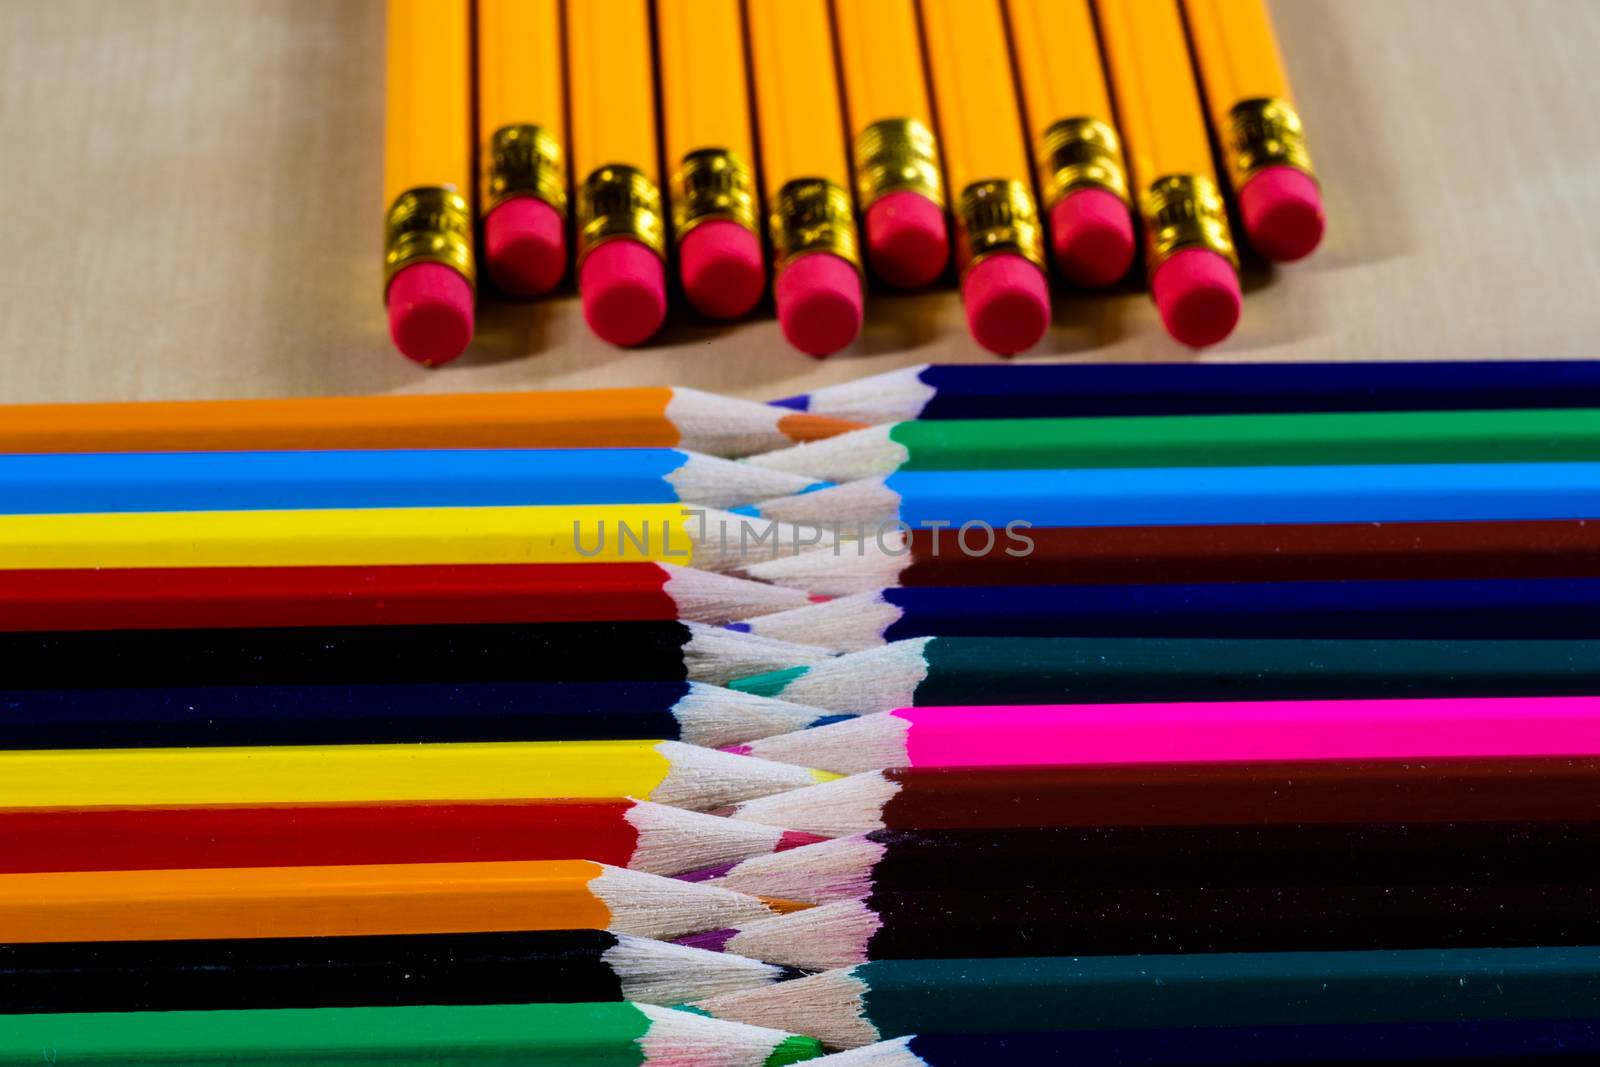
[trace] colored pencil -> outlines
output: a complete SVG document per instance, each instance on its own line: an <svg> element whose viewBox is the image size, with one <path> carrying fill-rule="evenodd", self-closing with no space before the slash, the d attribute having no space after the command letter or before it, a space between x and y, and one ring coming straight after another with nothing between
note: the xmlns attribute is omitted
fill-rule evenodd
<svg viewBox="0 0 1600 1067"><path fill-rule="evenodd" d="M790 410L872 424L911 420L996 419L1313 412L1600 407L1600 361L1507 360L1503 361L1384 361L1253 363L1081 363L998 366L991 364L924 364L885 372L772 402ZM684 446L708 453L711 449L684 441Z"/></svg>
<svg viewBox="0 0 1600 1067"><path fill-rule="evenodd" d="M776 985L761 985L711 998L695 1006L718 1018L813 1034L830 1047L854 1047L916 1033L1173 1030L1195 1027L1331 1026L1388 1023L1553 1020L1583 1016L1600 990L1600 949L1577 947L1213 954L1068 958L881 960Z"/></svg>
<svg viewBox="0 0 1600 1067"><path fill-rule="evenodd" d="M1303 582L980 587L976 586L894 588L848 596L729 624L730 630L847 653L916 637L1085 636L1111 637L1530 638L1600 638L1600 579L1492 579L1470 580Z"/></svg>
<svg viewBox="0 0 1600 1067"><path fill-rule="evenodd" d="M1143 223L1146 274L1154 303L1169 334L1182 344L1196 349L1223 341L1237 324L1242 306L1237 257L1227 213L1219 188L1200 93L1194 76L1178 0L1095 0L1097 24L1129 168L1130 187Z"/></svg>
<svg viewBox="0 0 1600 1067"><path fill-rule="evenodd" d="M26 632L0 633L0 661L6 662L5 683L11 689L76 686L88 680L91 687L162 686L385 684L407 683L722 680L785 663L821 661L829 653L694 623L634 621L613 623L559 623L350 627L304 627Z"/></svg>
<svg viewBox="0 0 1600 1067"><path fill-rule="evenodd" d="M726 507L808 488L813 480L674 449L489 449L146 453L96 453L0 455L0 514L156 512L295 509L502 506L542 504L679 503Z"/></svg>
<svg viewBox="0 0 1600 1067"><path fill-rule="evenodd" d="M387 0L383 176L385 221L384 295L392 341L406 357L426 365L448 362L463 353L473 337L476 270L472 209L473 173L471 3L467 0Z"/></svg>
<svg viewBox="0 0 1600 1067"><path fill-rule="evenodd" d="M372 508L280 511L25 515L0 515L0 570L44 569L432 564L659 562L721 571L823 544L824 530L806 531L706 508L654 504L442 508Z"/></svg>
<svg viewBox="0 0 1600 1067"><path fill-rule="evenodd" d="M142 452L293 449L678 447L717 456L742 456L856 428L857 424L829 417L774 410L769 406L678 387L521 392L149 402L0 405L0 452Z"/></svg>
<svg viewBox="0 0 1600 1067"><path fill-rule="evenodd" d="M476 114L480 177L479 203L485 269L497 288L511 296L540 296L560 283L567 268L568 189L561 0L479 0L475 4Z"/></svg>
<svg viewBox="0 0 1600 1067"><path fill-rule="evenodd" d="M865 428L830 439L751 457L745 463L819 480L842 481L893 474L898 471L1241 466L1271 466L1568 461L1600 458L1600 409L1537 409L1107 417L908 421Z"/></svg>
<svg viewBox="0 0 1600 1067"><path fill-rule="evenodd" d="M1482 1067L1514 1067L1531 1062L1580 1060L1600 1053L1600 1026L1589 1020L1541 1020L1505 1022L1474 1021L1353 1026L1159 1029L1130 1031L914 1035L811 1060L819 1067L989 1067L997 1063L1070 1063L1077 1067L1189 1067L1221 1064L1256 1067L1284 1067L1289 1064L1354 1065L1421 1062Z"/></svg>
<svg viewBox="0 0 1600 1067"><path fill-rule="evenodd" d="M0 924L8 943L211 939L487 932L507 930L605 930L647 937L669 937L779 914L774 905L734 892L581 860L23 873L0 875Z"/></svg>
<svg viewBox="0 0 1600 1067"><path fill-rule="evenodd" d="M918 706L994 703L1033 704L1080 702L1282 700L1333 698L1571 695L1600 693L1600 642L1584 640L1441 640L1279 639L1252 641L1194 638L935 638L914 639L843 656L813 667L800 667L728 683L732 688L840 712L865 713Z"/></svg>
<svg viewBox="0 0 1600 1067"><path fill-rule="evenodd" d="M516 931L462 934L385 935L138 942L92 942L0 944L0 1013L110 1012L393 1006L420 1004L556 1003L632 1001L669 1006L777 981L791 972L729 954L706 952L623 934L587 930Z"/></svg>
<svg viewBox="0 0 1600 1067"><path fill-rule="evenodd" d="M1600 822L1539 822L1410 823L1398 812L1395 822L1254 826L1115 827L937 830L881 830L707 868L683 875L686 879L759 896L809 903L862 899L881 893L952 889L1037 890L1182 887L1323 886L1503 885L1524 882L1588 882L1600 874L1595 854L1600 841Z"/></svg>
<svg viewBox="0 0 1600 1067"><path fill-rule="evenodd" d="M801 606L811 601L802 592L693 569L654 563L568 564L507 564L492 565L115 569L0 571L0 631L35 630L180 629L239 627L348 626L598 622L642 620L720 623Z"/></svg>
<svg viewBox="0 0 1600 1067"><path fill-rule="evenodd" d="M1112 106L1090 0L1005 0L1011 40L1041 198L1041 206L1049 220L1054 265L1071 284L1093 288L1109 286L1128 274L1137 251L1126 169Z"/></svg>
<svg viewBox="0 0 1600 1067"><path fill-rule="evenodd" d="M814 1039L719 1021L668 1008L622 1003L414 1006L179 1012L129 1012L10 1016L0 1028L0 1064L37 1064L44 1048L53 1064L175 1065L180 1064L321 1064L382 1063L391 1067L440 1067L471 1064L495 1067L536 1064L636 1066L694 1064L698 1067L776 1067L815 1057L821 1049Z"/></svg>
<svg viewBox="0 0 1600 1067"><path fill-rule="evenodd" d="M863 774L742 803L731 812L736 818L833 837L886 829L1007 829L1041 827L1307 826L1348 823L1587 822L1600 818L1600 796L1591 785L1600 778L1600 757L1508 757L1485 759L1268 761L983 768L901 768Z"/></svg>
<svg viewBox="0 0 1600 1067"><path fill-rule="evenodd" d="M980 346L1001 355L1012 355L1037 345L1050 326L1051 311L1042 222L1034 188L1001 0L918 0L939 139L952 198L956 265L969 333Z"/></svg>
<svg viewBox="0 0 1600 1067"><path fill-rule="evenodd" d="M853 199L829 0L744 0L747 40L774 276L772 292L781 330L791 346L814 356L827 356L852 343L860 332L864 313L862 265Z"/></svg>
<svg viewBox="0 0 1600 1067"><path fill-rule="evenodd" d="M1106 526L1594 519L1600 514L1600 463L1487 463L986 471L906 471L762 503L751 512L785 523L903 524L917 529L941 522L954 528L970 524L980 532L971 539L983 545L983 527L1027 552L1012 530L1035 526Z"/></svg>
<svg viewBox="0 0 1600 1067"><path fill-rule="evenodd" d="M655 57L649 0L587 0L582 4L564 5L568 97L576 206L577 282L586 322L599 339L618 345L635 345L649 339L663 324L666 308L665 266L666 236L656 119Z"/></svg>
<svg viewBox="0 0 1600 1067"><path fill-rule="evenodd" d="M1224 174L1240 212L1246 237L1270 261L1294 261L1310 254L1322 239L1325 223L1322 197L1309 154L1304 127L1295 105L1265 0L1182 0L1188 34L1207 104L1212 134L1221 149Z"/></svg>
<svg viewBox="0 0 1600 1067"><path fill-rule="evenodd" d="M678 282L688 302L700 314L722 320L750 313L766 290L754 143L747 78L743 16L740 0L656 0L654 6L661 93L662 136L667 164Z"/></svg>
<svg viewBox="0 0 1600 1067"><path fill-rule="evenodd" d="M532 682L470 681L343 684L294 684L154 685L0 689L0 747L15 749L346 744L592 740L650 737L716 747L795 730L838 718L835 714L694 682Z"/></svg>
<svg viewBox="0 0 1600 1067"><path fill-rule="evenodd" d="M934 529L882 533L833 552L749 563L742 570L750 577L820 595L840 596L891 587L1173 583L1310 580L1537 578L1600 576L1600 524L1584 520L1535 522L1463 522L1036 528L1026 531L1034 549L1020 556L1010 538L997 537L991 546L981 529L963 538L958 530Z"/></svg>
<svg viewBox="0 0 1600 1067"><path fill-rule="evenodd" d="M0 819L0 872L127 870L203 867L257 867L584 859L659 874L673 874L823 840L816 835L796 833L637 800L503 800L468 802L367 802L192 806L64 808L7 811Z"/></svg>
<svg viewBox="0 0 1600 1067"><path fill-rule="evenodd" d="M1441 699L1339 700L1048 705L971 708L914 707L755 741L736 748L759 757L847 773L895 767L942 767L1265 760L1388 759L1519 756L1575 756L1600 754L1600 697L1493 697Z"/></svg>
<svg viewBox="0 0 1600 1067"><path fill-rule="evenodd" d="M950 256L944 185L915 0L833 0L832 7L849 133L853 143L852 172L869 265L878 279L898 289L918 289L931 284L946 271Z"/></svg>
<svg viewBox="0 0 1600 1067"><path fill-rule="evenodd" d="M825 772L754 761L676 741L596 741L131 749L89 749L0 751L0 808L259 805L302 803L642 798L693 810L714 809L756 796L831 779Z"/></svg>
<svg viewBox="0 0 1600 1067"><path fill-rule="evenodd" d="M1078 956L1145 954L1498 947L1600 943L1600 888L1592 882L1542 882L1535 880L1510 884L1333 885L1201 886L1177 885L1078 889L928 888L910 892L877 892L861 901L841 901L678 939L684 945L725 951L803 970L845 967L871 960L951 957Z"/></svg>

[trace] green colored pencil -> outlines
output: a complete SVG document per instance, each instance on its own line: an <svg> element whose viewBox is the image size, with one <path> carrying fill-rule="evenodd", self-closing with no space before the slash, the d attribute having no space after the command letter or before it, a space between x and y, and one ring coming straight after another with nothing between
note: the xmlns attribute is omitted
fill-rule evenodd
<svg viewBox="0 0 1600 1067"><path fill-rule="evenodd" d="M356 1062L405 1067L642 1067L651 1064L695 1064L699 1067L778 1067L819 1056L817 1040L664 1008L625 1003L546 1004L60 1014L0 1016L0 1064L103 1065L234 1064L342 1067Z"/></svg>
<svg viewBox="0 0 1600 1067"><path fill-rule="evenodd" d="M1591 1017L1600 994L1600 947L1201 954L1141 956L877 961L757 989L719 995L692 1006L717 1018L809 1033L831 1047L855 1047L907 1034L1208 1027L1254 1027L1497 1020L1550 1020Z"/></svg>
<svg viewBox="0 0 1600 1067"><path fill-rule="evenodd" d="M749 676L728 683L732 689L838 712L861 714L917 706L1195 701L1583 695L1600 693L1600 641L1579 639L1527 640L1475 639L1306 639L937 637L913 638L803 666Z"/></svg>
<svg viewBox="0 0 1600 1067"><path fill-rule="evenodd" d="M922 470L1266 466L1579 461L1600 459L1600 408L1558 410L1481 410L1292 414L1253 414L1092 418L911 421L872 427L750 458L748 464L814 479L838 482Z"/></svg>

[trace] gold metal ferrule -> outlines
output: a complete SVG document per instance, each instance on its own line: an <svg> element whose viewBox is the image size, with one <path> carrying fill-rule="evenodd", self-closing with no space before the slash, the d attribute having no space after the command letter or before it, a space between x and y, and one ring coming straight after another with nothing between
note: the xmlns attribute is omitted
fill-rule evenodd
<svg viewBox="0 0 1600 1067"><path fill-rule="evenodd" d="M465 196L453 189L442 187L417 187L401 193L390 207L386 217L385 236L385 288L401 270L416 263L431 262L451 267L463 276L471 286L475 284L473 228L470 206Z"/></svg>
<svg viewBox="0 0 1600 1067"><path fill-rule="evenodd" d="M608 165L595 170L582 183L577 196L577 223L580 265L585 257L596 248L610 240L629 238L643 242L659 256L665 257L665 228L661 196L655 184L639 169L622 165Z"/></svg>
<svg viewBox="0 0 1600 1067"><path fill-rule="evenodd" d="M821 178L804 178L790 181L779 190L772 208L769 224L776 265L779 269L800 256L815 252L828 252L839 256L861 271L859 243L850 193L837 184Z"/></svg>
<svg viewBox="0 0 1600 1067"><path fill-rule="evenodd" d="M503 126L492 133L485 148L486 162L483 179L483 202L485 214L503 201L518 196L533 196L548 204L564 217L567 210L566 180L560 143L544 128L529 123Z"/></svg>
<svg viewBox="0 0 1600 1067"><path fill-rule="evenodd" d="M671 177L671 193L675 239L680 240L697 226L708 221L720 219L734 222L758 235L758 212L752 167L738 154L727 149L708 148L694 151L685 156Z"/></svg>
<svg viewBox="0 0 1600 1067"><path fill-rule="evenodd" d="M866 127L856 139L854 147L856 190L862 212L887 193L909 191L920 194L941 207L945 204L936 140L931 130L915 118L884 119Z"/></svg>
<svg viewBox="0 0 1600 1067"><path fill-rule="evenodd" d="M1292 166L1314 178L1315 174L1307 147L1303 125L1293 106L1280 98L1258 98L1242 101L1229 111L1224 132L1224 156L1233 188L1238 189L1256 173L1268 167L1282 165Z"/></svg>
<svg viewBox="0 0 1600 1067"><path fill-rule="evenodd" d="M961 193L955 208L957 226L956 245L957 262L963 274L988 256L1003 253L1019 254L1043 270L1045 266L1042 228L1032 194L1024 182L1010 180L987 180L968 185Z"/></svg>
<svg viewBox="0 0 1600 1067"><path fill-rule="evenodd" d="M1238 269L1238 261L1227 219L1225 205L1215 182L1208 177L1197 175L1172 175L1157 180L1141 197L1141 213L1145 224L1147 273L1153 274L1158 267L1178 252L1191 248L1205 248L1224 256Z"/></svg>
<svg viewBox="0 0 1600 1067"><path fill-rule="evenodd" d="M1130 199L1120 139L1113 128L1094 118L1076 117L1061 120L1051 125L1040 138L1035 150L1039 185L1045 210L1049 210L1065 196L1082 188L1098 188L1112 193L1127 203Z"/></svg>

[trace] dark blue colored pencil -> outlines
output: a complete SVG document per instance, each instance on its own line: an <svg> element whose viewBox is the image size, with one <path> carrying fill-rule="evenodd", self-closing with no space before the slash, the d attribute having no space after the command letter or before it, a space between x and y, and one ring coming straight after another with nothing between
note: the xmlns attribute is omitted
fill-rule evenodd
<svg viewBox="0 0 1600 1067"><path fill-rule="evenodd" d="M1600 637L1600 578L1540 579L1312 581L1126 585L1070 585L887 588L731 624L730 629L842 651L853 651L915 637L1059 637L1546 638Z"/></svg>
<svg viewBox="0 0 1600 1067"><path fill-rule="evenodd" d="M802 708L688 681L511 682L170 686L130 688L71 688L0 690L0 749L285 745L631 739L653 738L719 746L812 725Z"/></svg>
<svg viewBox="0 0 1600 1067"><path fill-rule="evenodd" d="M1600 361L1424 361L1256 364L946 364L905 368L773 402L778 406L877 424L912 419L1057 418L1081 416L1586 407L1600 405Z"/></svg>
<svg viewBox="0 0 1600 1067"><path fill-rule="evenodd" d="M922 1035L883 1044L881 1059L858 1060L879 1067L992 1067L996 1064L1061 1064L1076 1067L1240 1067L1244 1065L1359 1065L1424 1063L1440 1067L1471 1064L1475 1067L1505 1067L1535 1061L1559 1060L1591 1062L1600 1051L1600 1024L1586 1020L1561 1020L1437 1022L1357 1026L1214 1028L1138 1031ZM855 1065L862 1052L811 1061L820 1067Z"/></svg>

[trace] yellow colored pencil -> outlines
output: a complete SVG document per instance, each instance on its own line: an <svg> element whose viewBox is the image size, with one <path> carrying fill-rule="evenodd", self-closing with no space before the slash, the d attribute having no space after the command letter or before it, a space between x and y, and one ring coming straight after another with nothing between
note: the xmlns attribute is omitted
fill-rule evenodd
<svg viewBox="0 0 1600 1067"><path fill-rule="evenodd" d="M334 509L318 510L0 515L0 569L219 567L485 563L658 562L718 571L821 544L822 533L676 504Z"/></svg>
<svg viewBox="0 0 1600 1067"><path fill-rule="evenodd" d="M634 797L701 811L834 778L829 774L669 740L568 741L121 749L20 750L0 751L0 809L78 808L180 805L448 801Z"/></svg>

